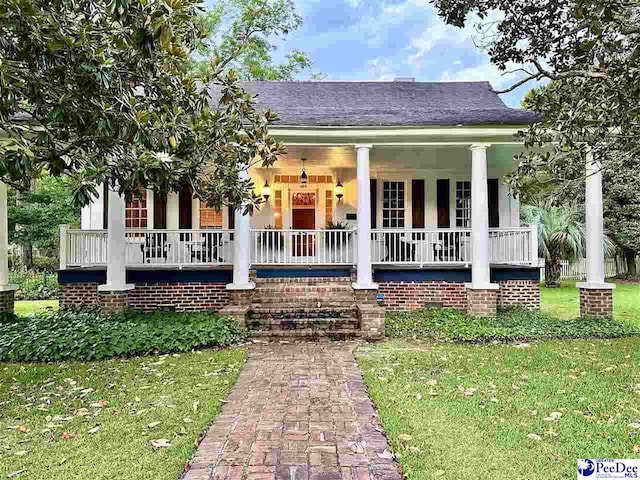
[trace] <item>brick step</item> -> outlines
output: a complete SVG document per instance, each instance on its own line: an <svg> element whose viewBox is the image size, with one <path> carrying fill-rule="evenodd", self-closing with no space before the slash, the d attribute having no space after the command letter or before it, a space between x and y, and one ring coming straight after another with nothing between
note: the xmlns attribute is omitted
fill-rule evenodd
<svg viewBox="0 0 640 480"><path fill-rule="evenodd" d="M252 310L261 309L265 309L286 312L284 311L315 310L354 309L358 306L353 298L317 298L305 298L287 299L283 298L277 299L252 299Z"/></svg>
<svg viewBox="0 0 640 480"><path fill-rule="evenodd" d="M350 318L358 316L358 309L354 306L327 308L302 308L298 307L286 309L280 306L268 307L254 305L250 310L252 318L261 319L285 319L289 320L299 318Z"/></svg>
<svg viewBox="0 0 640 480"><path fill-rule="evenodd" d="M361 334L360 330L352 329L327 330L304 329L306 330L297 330L293 331L289 330L272 331L266 330L249 330L250 337L277 340L289 340L293 341L300 340L314 340L322 338L339 341L353 339L359 337Z"/></svg>
<svg viewBox="0 0 640 480"><path fill-rule="evenodd" d="M289 285L293 284L300 285L338 284L342 284L351 286L352 282L351 277L276 277L274 278L257 278L255 281L257 288L267 285Z"/></svg>
<svg viewBox="0 0 640 480"><path fill-rule="evenodd" d="M257 287L254 291L254 295L258 294L286 294L290 295L305 294L335 294L333 293L354 295L354 291L351 285L335 284L330 284L324 283L315 285L303 284L299 285L295 284L283 284L277 285L271 284Z"/></svg>
<svg viewBox="0 0 640 480"><path fill-rule="evenodd" d="M287 331L292 332L302 330L314 330L331 331L349 329L359 329L360 325L359 318L325 318L324 319L314 318L278 319L274 319L268 320L251 318L248 322L248 329L260 331Z"/></svg>

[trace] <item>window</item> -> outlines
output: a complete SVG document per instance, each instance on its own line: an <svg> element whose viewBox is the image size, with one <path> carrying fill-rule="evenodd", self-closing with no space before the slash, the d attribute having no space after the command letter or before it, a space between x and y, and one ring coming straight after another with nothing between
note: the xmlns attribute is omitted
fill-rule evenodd
<svg viewBox="0 0 640 480"><path fill-rule="evenodd" d="M405 186L404 182L392 181L383 181L383 207L382 211L383 215L383 228L405 228Z"/></svg>
<svg viewBox="0 0 640 480"><path fill-rule="evenodd" d="M282 215L282 191L277 189L274 193L274 227L277 229L282 229L283 222Z"/></svg>
<svg viewBox="0 0 640 480"><path fill-rule="evenodd" d="M471 227L471 182L467 181L458 181L456 184L456 227L469 228Z"/></svg>
<svg viewBox="0 0 640 480"><path fill-rule="evenodd" d="M126 202L125 215L125 224L127 228L147 228L147 193L145 189L139 194L134 195Z"/></svg>
<svg viewBox="0 0 640 480"><path fill-rule="evenodd" d="M223 212L214 208L207 206L204 202L200 202L200 228L221 229L223 228Z"/></svg>
<svg viewBox="0 0 640 480"><path fill-rule="evenodd" d="M325 224L328 225L333 222L333 190L325 190Z"/></svg>

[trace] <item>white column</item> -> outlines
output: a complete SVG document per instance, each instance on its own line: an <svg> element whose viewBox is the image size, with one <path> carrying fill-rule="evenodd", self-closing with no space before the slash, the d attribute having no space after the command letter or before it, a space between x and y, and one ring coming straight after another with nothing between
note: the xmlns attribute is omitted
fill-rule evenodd
<svg viewBox="0 0 640 480"><path fill-rule="evenodd" d="M357 187L357 282L352 285L356 289L376 289L377 285L373 283L372 275L371 254L371 234L370 181L369 156L372 145L356 145Z"/></svg>
<svg viewBox="0 0 640 480"><path fill-rule="evenodd" d="M605 283L605 265L603 241L604 237L603 214L602 181L601 167L598 161L593 159L593 155L590 150L587 154L586 165L585 227L586 245L586 282L577 284L578 288L597 289L613 289L616 285Z"/></svg>
<svg viewBox="0 0 640 480"><path fill-rule="evenodd" d="M244 206L236 209L235 220L234 243L233 284L228 284L226 288L230 290L250 290L255 288L255 284L249 280L250 262L250 218L249 214L243 215ZM246 179L250 176L247 170L240 172L240 179Z"/></svg>
<svg viewBox="0 0 640 480"><path fill-rule="evenodd" d="M124 196L120 195L117 190L109 187L108 212L107 247L107 261L106 284L97 286L99 291L124 291L133 289L134 285L126 283L126 268L125 257L126 253L125 232L125 201Z"/></svg>
<svg viewBox="0 0 640 480"><path fill-rule="evenodd" d="M9 291L17 289L15 285L9 285L8 280L8 217L7 194L7 187L4 182L0 182L0 291Z"/></svg>
<svg viewBox="0 0 640 480"><path fill-rule="evenodd" d="M470 287L474 289L487 289L498 287L490 283L489 238L488 201L487 170L487 145L481 144L469 147L472 153L471 209L471 225L472 231L471 235L472 247L472 282Z"/></svg>

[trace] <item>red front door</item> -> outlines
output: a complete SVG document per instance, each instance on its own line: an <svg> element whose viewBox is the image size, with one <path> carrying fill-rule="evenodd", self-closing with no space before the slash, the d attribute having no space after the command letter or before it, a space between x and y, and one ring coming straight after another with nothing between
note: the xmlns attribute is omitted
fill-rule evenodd
<svg viewBox="0 0 640 480"><path fill-rule="evenodd" d="M315 208L315 193L300 193L293 196L292 209L292 228L295 230L303 230L299 233L294 233L294 242L292 242L293 256L315 256L315 233L308 231L313 231L316 225Z"/></svg>

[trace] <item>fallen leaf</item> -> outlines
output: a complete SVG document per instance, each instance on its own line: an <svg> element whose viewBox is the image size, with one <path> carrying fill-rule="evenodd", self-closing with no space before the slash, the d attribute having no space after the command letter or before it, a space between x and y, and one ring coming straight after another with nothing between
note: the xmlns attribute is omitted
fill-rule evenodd
<svg viewBox="0 0 640 480"><path fill-rule="evenodd" d="M412 438L412 436L407 434L399 434L398 437L401 442L407 442L411 440Z"/></svg>
<svg viewBox="0 0 640 480"><path fill-rule="evenodd" d="M537 441L541 441L542 439L543 438L538 435L533 433L531 433L527 435L527 438Z"/></svg>
<svg viewBox="0 0 640 480"><path fill-rule="evenodd" d="M149 428L153 428L159 425L160 425L161 422L159 421L154 421L156 422L152 422L146 426Z"/></svg>
<svg viewBox="0 0 640 480"><path fill-rule="evenodd" d="M196 412L197 412L198 407L199 403L199 401L194 401L193 404L193 411Z"/></svg>
<svg viewBox="0 0 640 480"><path fill-rule="evenodd" d="M389 450L385 449L382 453L377 454L377 455L379 458L388 459L393 459L393 455Z"/></svg>
<svg viewBox="0 0 640 480"><path fill-rule="evenodd" d="M151 441L151 443L152 447L157 448L170 448L171 444L169 440L165 439L159 439Z"/></svg>
<svg viewBox="0 0 640 480"><path fill-rule="evenodd" d="M31 430L27 427L24 425L19 425L17 429L19 431L23 433L29 433Z"/></svg>
<svg viewBox="0 0 640 480"><path fill-rule="evenodd" d="M23 473L27 472L26 468L21 470L15 471L8 474L7 477L8 478L13 478Z"/></svg>
<svg viewBox="0 0 640 480"><path fill-rule="evenodd" d="M100 429L100 426L96 426L88 430L88 433L91 434L97 433Z"/></svg>

